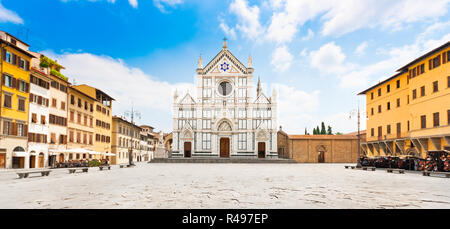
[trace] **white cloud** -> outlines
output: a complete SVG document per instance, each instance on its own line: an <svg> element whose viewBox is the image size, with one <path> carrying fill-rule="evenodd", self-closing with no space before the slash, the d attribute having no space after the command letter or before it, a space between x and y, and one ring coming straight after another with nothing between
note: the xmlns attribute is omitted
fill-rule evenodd
<svg viewBox="0 0 450 229"><path fill-rule="evenodd" d="M230 6L230 12L236 15L238 20L236 27L237 30L240 30L243 35L250 39L257 39L260 35L264 33L264 29L261 25L259 21L260 13L259 7L255 5L250 7L247 0L234 0Z"/></svg>
<svg viewBox="0 0 450 229"><path fill-rule="evenodd" d="M321 72L337 74L335 73L341 73L347 69L344 63L346 56L342 51L341 47L336 45L333 41L322 46L319 50L310 52L311 62L311 66L321 71Z"/></svg>
<svg viewBox="0 0 450 229"><path fill-rule="evenodd" d="M286 46L281 46L277 48L276 48L272 56L271 64L275 67L276 70L283 72L287 70L291 65L293 58L292 54L289 52Z"/></svg>
<svg viewBox="0 0 450 229"><path fill-rule="evenodd" d="M278 124L282 126L284 130L291 134L297 133L299 130L303 130L305 127L309 127L312 120L315 120L313 113L316 112L319 106L319 97L320 91L317 90L310 93L299 90L291 86L286 85L282 84L273 84L272 87L277 91L278 95Z"/></svg>
<svg viewBox="0 0 450 229"><path fill-rule="evenodd" d="M227 37L228 37L234 40L236 39L236 33L234 28L230 28L223 20L221 20L220 27Z"/></svg>
<svg viewBox="0 0 450 229"><path fill-rule="evenodd" d="M23 24L23 19L16 13L12 11L7 9L0 3L0 22L11 22L15 24Z"/></svg>
<svg viewBox="0 0 450 229"><path fill-rule="evenodd" d="M450 39L450 32L437 39L426 38L427 36L432 35L428 30L423 33L418 35L418 37L413 44L392 48L384 53L388 57L385 59L375 63L363 66L359 66L355 69L346 73L340 77L341 81L339 86L344 87L353 87L362 89L370 84L375 84L390 77L391 76L396 74L396 70L405 65L414 59L449 41Z"/></svg>
<svg viewBox="0 0 450 229"><path fill-rule="evenodd" d="M368 42L366 41L365 41L359 45L358 46L355 51L355 54L359 56L361 56L365 54L365 50L366 50L368 46Z"/></svg>
<svg viewBox="0 0 450 229"><path fill-rule="evenodd" d="M167 6L174 8L176 5L182 4L184 0L153 0L154 5L162 12L164 13L168 13L167 8L166 10Z"/></svg>
<svg viewBox="0 0 450 229"><path fill-rule="evenodd" d="M134 8L137 8L138 6L138 1L136 0L128 0L130 5Z"/></svg>
<svg viewBox="0 0 450 229"><path fill-rule="evenodd" d="M322 0L272 0L270 5L273 11L267 31L267 38L278 43L284 43L292 41L301 26L306 22L320 17L323 24L321 33L326 36L332 35L338 36L365 28L378 28L397 30L410 23L426 20L432 20L444 15L447 13L450 0L436 0L431 2L427 0L367 0L363 1L357 0L340 0L336 1Z"/></svg>
<svg viewBox="0 0 450 229"><path fill-rule="evenodd" d="M190 83L178 83L174 84L159 80L146 74L140 69L127 66L126 63L119 59L115 59L107 56L100 56L87 53L66 53L58 55L45 50L44 54L57 60L67 69L62 73L69 77L69 80L72 84L72 79L76 79L76 84L87 84L100 89L117 100L113 104L113 114L123 114L123 112L130 109L131 102L133 102L136 109L142 113L143 121L149 123L153 123L157 120L152 119L156 113L166 113L167 120L157 121L159 123L166 123L166 126L158 126L158 128L163 128L166 130L172 130L171 121L172 116L171 112L173 97L176 88L179 94L189 91L194 91L194 85Z"/></svg>

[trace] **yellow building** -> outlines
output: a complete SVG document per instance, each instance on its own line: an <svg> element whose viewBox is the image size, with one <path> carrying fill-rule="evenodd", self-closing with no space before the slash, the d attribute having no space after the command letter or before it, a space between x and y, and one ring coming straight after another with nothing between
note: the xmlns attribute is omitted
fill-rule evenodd
<svg viewBox="0 0 450 229"><path fill-rule="evenodd" d="M130 122L123 118L116 116L114 116L112 120L112 139L111 143L112 147L112 152L116 155L112 157L111 164L128 164L130 159L130 154L132 155L132 159L135 163L137 160L137 156L140 149L140 135L142 128L131 122Z"/></svg>
<svg viewBox="0 0 450 229"><path fill-rule="evenodd" d="M111 153L111 137L112 115L112 102L114 99L110 96L102 91L96 88L83 84L84 85L72 86L82 92L91 97L96 98L94 102L94 110L93 114L95 123L94 126L95 137L94 142L94 146L93 150L97 152L101 152L106 154ZM107 159L111 156L106 156Z"/></svg>
<svg viewBox="0 0 450 229"><path fill-rule="evenodd" d="M0 168L24 168L27 155L27 141L29 102L30 63L32 56L28 51L28 45L15 37L5 32L0 31L1 58L0 62L1 76L0 99L1 103L0 114L1 122L0 126L1 131L0 140Z"/></svg>
<svg viewBox="0 0 450 229"><path fill-rule="evenodd" d="M72 86L68 87L68 120L67 125L68 136L67 149L85 149L93 151L94 149L94 104L96 100L95 97L92 97L85 93ZM89 155L85 153L70 153L70 151L66 157L69 160L91 159L98 158L94 155Z"/></svg>
<svg viewBox="0 0 450 229"><path fill-rule="evenodd" d="M450 150L450 41L429 52L400 68L397 74L379 83L358 94L366 95L367 107L367 142L362 144L363 151L369 156L402 155L410 155L422 157L426 157L428 151L435 150Z"/></svg>

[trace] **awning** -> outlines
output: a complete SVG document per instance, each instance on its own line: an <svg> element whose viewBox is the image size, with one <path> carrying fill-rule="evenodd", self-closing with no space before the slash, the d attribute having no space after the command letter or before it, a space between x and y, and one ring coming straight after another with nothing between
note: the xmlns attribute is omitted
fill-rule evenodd
<svg viewBox="0 0 450 229"><path fill-rule="evenodd" d="M102 153L98 152L82 148L75 148L73 149L60 150L57 152L62 153L73 153L88 154L97 155Z"/></svg>
<svg viewBox="0 0 450 229"><path fill-rule="evenodd" d="M23 151L16 151L14 152L13 153L13 157L26 157L27 156L27 152Z"/></svg>
<svg viewBox="0 0 450 229"><path fill-rule="evenodd" d="M108 156L115 156L115 154L113 153L106 153L103 155Z"/></svg>

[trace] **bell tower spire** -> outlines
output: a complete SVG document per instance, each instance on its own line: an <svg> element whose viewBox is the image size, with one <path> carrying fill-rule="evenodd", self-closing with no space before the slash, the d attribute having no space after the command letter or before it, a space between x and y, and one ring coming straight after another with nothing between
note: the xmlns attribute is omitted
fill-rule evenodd
<svg viewBox="0 0 450 229"><path fill-rule="evenodd" d="M228 38L224 37L223 42L223 49L227 49L227 39Z"/></svg>
<svg viewBox="0 0 450 229"><path fill-rule="evenodd" d="M259 97L262 91L261 87L260 78L261 77L258 77L257 90L257 97Z"/></svg>

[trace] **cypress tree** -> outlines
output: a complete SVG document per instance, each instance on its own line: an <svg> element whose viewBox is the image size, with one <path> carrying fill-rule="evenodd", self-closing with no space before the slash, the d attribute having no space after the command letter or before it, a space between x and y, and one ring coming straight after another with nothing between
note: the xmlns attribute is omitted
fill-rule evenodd
<svg viewBox="0 0 450 229"><path fill-rule="evenodd" d="M323 121L321 124L321 129L320 134L322 135L326 135L327 132L326 131L325 125Z"/></svg>
<svg viewBox="0 0 450 229"><path fill-rule="evenodd" d="M332 130L331 126L328 126L328 130L327 133L328 135L332 135Z"/></svg>

